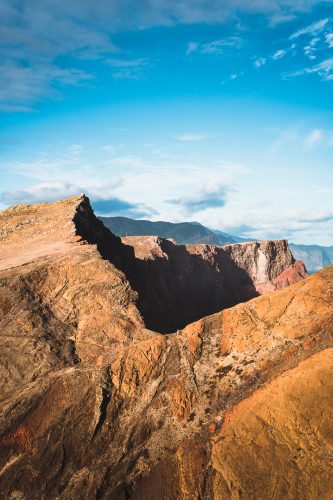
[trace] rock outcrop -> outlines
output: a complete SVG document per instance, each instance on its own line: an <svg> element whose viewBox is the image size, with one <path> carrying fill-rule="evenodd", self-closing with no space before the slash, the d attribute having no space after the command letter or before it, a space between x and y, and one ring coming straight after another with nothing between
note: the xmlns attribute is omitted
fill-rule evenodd
<svg viewBox="0 0 333 500"><path fill-rule="evenodd" d="M173 241L155 236L134 236L122 238L123 243L134 248L136 259L134 263L135 272L132 276L132 284L138 292L138 306L149 328L163 333L172 332L202 317L219 311L271 291L282 288L303 279L307 274L302 262L294 260L286 240L239 243L221 247L208 245L176 245Z"/></svg>
<svg viewBox="0 0 333 500"><path fill-rule="evenodd" d="M258 239L246 239L217 230L210 229L196 222L190 222L172 223L164 221L150 222L152 221L131 219L126 217L100 217L106 227L108 227L116 236L151 236L158 235L165 238L171 238L178 244L205 244L218 246L227 245L238 242L258 241ZM308 272L312 273L333 263L333 246L306 245L290 243L289 247L293 254L296 260L301 260L305 265Z"/></svg>
<svg viewBox="0 0 333 500"><path fill-rule="evenodd" d="M134 251L96 222L86 198L76 198L57 203L16 207L0 214L0 366L2 383L0 389L0 498L17 499L205 499L330 498L332 487L332 389L333 265L282 290L277 290L199 320L172 334L164 335L147 329L137 307L138 298L126 275L136 272Z"/></svg>

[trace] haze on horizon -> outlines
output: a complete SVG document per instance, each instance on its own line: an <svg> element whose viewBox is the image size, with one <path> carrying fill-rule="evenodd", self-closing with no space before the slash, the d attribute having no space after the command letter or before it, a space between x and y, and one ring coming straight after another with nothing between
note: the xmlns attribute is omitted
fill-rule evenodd
<svg viewBox="0 0 333 500"><path fill-rule="evenodd" d="M84 192L89 196L97 214L172 221L195 220L207 226L246 238L286 238L295 243L333 245L333 1L299 0L216 1L194 0L99 1L85 0L3 0L0 5L0 176L0 210L12 204L55 200Z"/></svg>

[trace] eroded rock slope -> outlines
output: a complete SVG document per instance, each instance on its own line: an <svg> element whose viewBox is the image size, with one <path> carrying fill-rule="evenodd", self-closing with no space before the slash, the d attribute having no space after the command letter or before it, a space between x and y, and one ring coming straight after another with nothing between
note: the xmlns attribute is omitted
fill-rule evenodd
<svg viewBox="0 0 333 500"><path fill-rule="evenodd" d="M96 223L86 198L76 198L53 204L22 206L7 210L0 215L0 366L2 383L0 389L0 498L13 499L226 499L330 498L332 487L332 382L333 266L282 290L278 290L201 319L176 333L164 335L147 330L137 307L137 296L127 278L135 258L133 250Z"/></svg>
<svg viewBox="0 0 333 500"><path fill-rule="evenodd" d="M282 288L303 279L307 274L303 263L294 259L286 240L240 243L224 246L215 246L199 244L193 245L176 245L173 241L155 236L133 236L121 238L124 243L134 249L136 258L133 267L135 271L132 277L132 284L138 292L138 306L149 328L163 333L172 332L202 317L219 311L271 291Z"/></svg>

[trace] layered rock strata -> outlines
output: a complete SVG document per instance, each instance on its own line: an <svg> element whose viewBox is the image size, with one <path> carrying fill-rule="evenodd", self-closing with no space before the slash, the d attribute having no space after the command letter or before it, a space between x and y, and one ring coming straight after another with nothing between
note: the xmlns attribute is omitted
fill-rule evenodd
<svg viewBox="0 0 333 500"><path fill-rule="evenodd" d="M219 311L271 291L282 288L303 279L307 274L303 263L294 259L286 240L239 243L221 247L208 245L176 245L173 241L155 236L133 236L122 238L123 243L133 248L136 256L134 264L135 272L132 276L132 284L138 292L138 306L149 328L163 333L172 332L199 318Z"/></svg>
<svg viewBox="0 0 333 500"><path fill-rule="evenodd" d="M17 499L157 499L235 499L330 498L332 487L332 388L333 266L281 290L275 291L204 318L173 334L163 335L147 330L137 307L137 296L122 269L131 268L134 253L96 222L86 199L76 198L53 204L22 206L7 210L0 215L0 365L2 382L0 389L0 498Z"/></svg>

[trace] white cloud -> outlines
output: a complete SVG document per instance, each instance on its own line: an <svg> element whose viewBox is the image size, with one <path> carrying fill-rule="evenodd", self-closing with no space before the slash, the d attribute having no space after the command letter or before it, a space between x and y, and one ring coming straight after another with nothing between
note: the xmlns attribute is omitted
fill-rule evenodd
<svg viewBox="0 0 333 500"><path fill-rule="evenodd" d="M25 189L14 191L7 191L0 193L0 201L3 203L13 204L26 203L34 203L44 201L55 201L60 199L78 195L80 194L81 190L77 185L68 183L59 183L43 183L35 185Z"/></svg>
<svg viewBox="0 0 333 500"><path fill-rule="evenodd" d="M314 37L309 43L310 47L314 47L320 40L318 37Z"/></svg>
<svg viewBox="0 0 333 500"><path fill-rule="evenodd" d="M224 54L231 49L235 48L239 48L242 44L242 39L237 36L231 36L224 39L215 40L207 43L189 42L186 53L189 55L193 53L207 54L218 55Z"/></svg>
<svg viewBox="0 0 333 500"><path fill-rule="evenodd" d="M320 63L316 64L315 66L304 68L298 71L284 75L287 77L295 77L302 76L306 74L316 74L320 76L324 80L333 80L333 58L324 60Z"/></svg>
<svg viewBox="0 0 333 500"><path fill-rule="evenodd" d="M114 190L123 184L123 179L119 178L113 181L104 183L103 185L84 185L67 182L56 182L35 184L25 189L14 191L5 191L0 194L0 201L3 203L17 204L18 203L33 203L45 201L57 201L57 200L78 195L83 192L96 200L107 200L113 194Z"/></svg>
<svg viewBox="0 0 333 500"><path fill-rule="evenodd" d="M299 30L291 35L289 39L296 39L304 35L310 34L312 35L321 32L325 27L329 21L328 17L327 19L323 19L304 28Z"/></svg>
<svg viewBox="0 0 333 500"><path fill-rule="evenodd" d="M300 126L296 126L277 131L277 137L273 142L270 148L270 152L274 154L291 146L308 150L320 145L325 148L333 145L333 137L331 136L332 132L321 128L314 128L310 130L302 130Z"/></svg>
<svg viewBox="0 0 333 500"><path fill-rule="evenodd" d="M187 134L183 134L175 136L173 137L179 141L189 142L194 141L201 141L209 138L209 136L205 134L197 133L185 133Z"/></svg>
<svg viewBox="0 0 333 500"><path fill-rule="evenodd" d="M94 75L72 68L62 69L50 64L39 65L38 70L20 63L7 61L0 64L0 109L7 111L28 111L33 109L33 105L43 97L60 98L61 94L60 88L69 85L84 85L94 80Z"/></svg>
<svg viewBox="0 0 333 500"><path fill-rule="evenodd" d="M275 60L281 59L282 58L286 55L287 51L283 49L281 49L277 50L272 56L272 59Z"/></svg>
<svg viewBox="0 0 333 500"><path fill-rule="evenodd" d="M264 65L266 64L267 60L266 58L260 57L261 58L257 58L254 63L255 67L259 68Z"/></svg>
<svg viewBox="0 0 333 500"><path fill-rule="evenodd" d="M101 185L81 185L65 182L44 183L33 185L25 189L14 191L6 191L0 192L0 203L6 206L16 204L28 203L32 204L46 201L51 202L70 197L77 196L82 193L88 196L97 213L101 215L125 215L132 217L152 216L157 212L143 203L138 203L120 198L114 194L114 189L118 187L124 182L121 178L112 182L104 183Z"/></svg>
<svg viewBox="0 0 333 500"><path fill-rule="evenodd" d="M283 49L279 49L275 51L272 55L268 55L267 57L260 57L256 59L254 63L255 67L259 68L260 67L271 61L275 61L279 60L283 58L288 54L296 55L294 49L296 48L296 44L292 43L289 47Z"/></svg>
<svg viewBox="0 0 333 500"><path fill-rule="evenodd" d="M206 183L192 194L187 196L184 196L167 200L167 203L177 206L183 210L185 214L189 215L209 209L214 209L223 207L226 203L226 199L229 192L234 191L234 189L222 181L213 179Z"/></svg>
<svg viewBox="0 0 333 500"><path fill-rule="evenodd" d="M317 233L331 231L333 220L333 210L299 211L286 211L278 214L269 209L269 204L264 211L262 207L256 208L250 208L237 211L228 208L224 208L222 217L215 219L215 227L228 233L247 238L270 239L277 239L284 238L301 243L306 243L315 244L314 235Z"/></svg>
<svg viewBox="0 0 333 500"><path fill-rule="evenodd" d="M111 154L114 155L118 152L123 148L123 144L106 144L108 145L104 145L102 148L103 151L106 151Z"/></svg>
<svg viewBox="0 0 333 500"><path fill-rule="evenodd" d="M103 63L107 61L112 68L112 74L115 79L131 78L136 79L142 78L144 70L149 64L146 60L134 57L129 61L128 53L113 42L116 33L162 26L167 27L183 24L222 24L243 14L261 14L273 22L290 20L297 12L309 12L314 5L319 4L319 0L229 0L208 2L204 0L184 0L180 2L173 0L143 0L138 4L137 0L116 1L104 0L29 0L0 0L0 86L1 90L0 105L2 110L11 111L29 111L39 102L46 98L57 99L62 97L65 86L92 82L96 70L83 72L81 68L82 60ZM240 46L241 40L235 36L206 43L190 42L187 49L188 54L198 51L208 54L219 54ZM68 69L63 69L59 61L66 58L71 61ZM293 35L297 38L303 32L309 31L309 27ZM317 30L325 20L318 22Z"/></svg>
<svg viewBox="0 0 333 500"><path fill-rule="evenodd" d="M106 64L113 68L112 76L116 79L141 79L144 75L144 70L150 65L150 61L146 58L132 59L124 59L110 58L105 60Z"/></svg>
<svg viewBox="0 0 333 500"><path fill-rule="evenodd" d="M318 145L322 142L324 135L323 130L321 129L313 129L308 135L305 139L304 144L305 148L308 149L312 148Z"/></svg>
<svg viewBox="0 0 333 500"><path fill-rule="evenodd" d="M239 73L232 73L230 75L219 83L224 84L229 81L234 81L243 76L246 73L243 71Z"/></svg>
<svg viewBox="0 0 333 500"><path fill-rule="evenodd" d="M189 55L197 51L199 47L200 44L197 42L189 42L187 48L186 54Z"/></svg>
<svg viewBox="0 0 333 500"><path fill-rule="evenodd" d="M329 48L333 48L333 33L329 33L325 35L325 38L327 43L329 47Z"/></svg>
<svg viewBox="0 0 333 500"><path fill-rule="evenodd" d="M296 127L290 127L283 130L277 130L277 138L273 142L270 147L270 153L274 155L282 149L284 149L292 144L296 143L299 139L299 132Z"/></svg>
<svg viewBox="0 0 333 500"><path fill-rule="evenodd" d="M84 149L82 145L80 144L73 144L69 146L68 151L69 155L75 157L80 156L83 152Z"/></svg>

